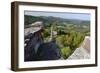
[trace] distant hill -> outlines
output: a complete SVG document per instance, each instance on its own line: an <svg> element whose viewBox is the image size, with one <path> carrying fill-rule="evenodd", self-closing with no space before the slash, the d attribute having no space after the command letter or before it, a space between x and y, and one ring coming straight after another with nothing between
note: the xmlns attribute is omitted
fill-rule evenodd
<svg viewBox="0 0 100 73"><path fill-rule="evenodd" d="M49 17L45 16L34 16L24 15L24 19L25 23L24 21L25 25L26 26L36 21L42 21L46 27L46 25L49 25L56 22L59 26L60 25L63 24L61 25L70 24L81 25L85 25L89 26L90 22L90 21L83 20L71 19L66 19L58 17L48 16Z"/></svg>

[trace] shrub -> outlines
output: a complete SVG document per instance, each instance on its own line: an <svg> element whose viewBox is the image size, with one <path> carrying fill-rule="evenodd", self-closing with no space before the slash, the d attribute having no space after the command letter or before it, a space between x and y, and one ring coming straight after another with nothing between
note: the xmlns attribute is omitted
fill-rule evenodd
<svg viewBox="0 0 100 73"><path fill-rule="evenodd" d="M65 59L66 59L70 56L71 52L71 51L70 47L63 47L65 48L61 48L61 56Z"/></svg>
<svg viewBox="0 0 100 73"><path fill-rule="evenodd" d="M80 46L84 39L85 35L83 33L75 32L70 32L69 34L65 35L58 35L57 39L56 37L57 44L59 47L61 51L61 56L65 59L66 59L73 53L76 48Z"/></svg>

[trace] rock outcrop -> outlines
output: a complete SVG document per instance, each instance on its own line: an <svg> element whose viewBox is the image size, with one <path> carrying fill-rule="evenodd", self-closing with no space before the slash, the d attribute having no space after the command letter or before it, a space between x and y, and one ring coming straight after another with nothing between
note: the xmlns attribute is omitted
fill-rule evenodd
<svg viewBox="0 0 100 73"><path fill-rule="evenodd" d="M67 59L73 59L71 60L76 59L89 59L90 57L90 37L86 36L81 46L74 51L74 53Z"/></svg>
<svg viewBox="0 0 100 73"><path fill-rule="evenodd" d="M57 46L55 41L51 41L46 43L45 44L42 36L41 34L42 30L43 25L42 27L42 22L40 23L41 22L36 22L32 24L32 27L29 27L24 30L25 32L25 33L24 37L25 35L24 39L25 37L24 41L25 39L24 44L24 61L34 61L49 60L55 60L60 59L60 51L58 47Z"/></svg>

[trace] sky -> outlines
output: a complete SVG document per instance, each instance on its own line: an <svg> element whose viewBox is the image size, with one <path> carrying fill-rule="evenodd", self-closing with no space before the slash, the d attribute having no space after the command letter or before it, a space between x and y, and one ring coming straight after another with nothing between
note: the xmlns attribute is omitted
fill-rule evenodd
<svg viewBox="0 0 100 73"><path fill-rule="evenodd" d="M26 15L37 16L49 16L58 17L66 19L73 19L86 20L90 20L90 14L88 13L75 13L61 12L50 12L36 11L24 11L25 16Z"/></svg>

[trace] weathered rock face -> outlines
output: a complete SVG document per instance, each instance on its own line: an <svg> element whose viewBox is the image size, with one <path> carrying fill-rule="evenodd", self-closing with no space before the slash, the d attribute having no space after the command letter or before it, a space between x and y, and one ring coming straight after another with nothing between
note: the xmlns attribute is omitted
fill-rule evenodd
<svg viewBox="0 0 100 73"><path fill-rule="evenodd" d="M74 51L74 53L67 59L89 59L90 57L90 37L85 37L85 38L81 46Z"/></svg>
<svg viewBox="0 0 100 73"><path fill-rule="evenodd" d="M86 36L83 44L82 45L83 49L84 47L85 49L89 54L91 50L90 47L90 43L91 45L90 41L91 41L89 36Z"/></svg>
<svg viewBox="0 0 100 73"><path fill-rule="evenodd" d="M90 58L90 54L88 53L87 52L85 49L81 47L82 48L77 48L75 51L68 59L73 59L71 60L76 59L89 59Z"/></svg>
<svg viewBox="0 0 100 73"><path fill-rule="evenodd" d="M36 53L38 49L39 46L43 41L41 34L38 32L36 33L30 33L29 35L25 36L25 40L27 39L29 41L25 41L25 44L26 44L24 48L24 61L32 61L36 60Z"/></svg>
<svg viewBox="0 0 100 73"><path fill-rule="evenodd" d="M37 33L32 34L34 33L30 33L29 35L25 36L25 41L26 39L25 44L26 42L24 53L24 61L34 61L49 60L55 60L60 59L61 55L60 57L60 51L55 42L56 41L47 42L49 43L44 43L40 32L35 32Z"/></svg>
<svg viewBox="0 0 100 73"><path fill-rule="evenodd" d="M53 41L50 42L41 44L39 47L37 54L37 60L56 60L61 58L60 51L55 42Z"/></svg>

